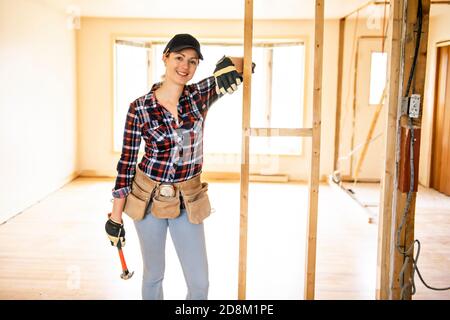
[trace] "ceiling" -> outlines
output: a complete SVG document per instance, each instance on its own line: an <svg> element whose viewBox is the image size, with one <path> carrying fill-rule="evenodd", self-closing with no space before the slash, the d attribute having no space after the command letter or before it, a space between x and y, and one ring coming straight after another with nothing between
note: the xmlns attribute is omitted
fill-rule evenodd
<svg viewBox="0 0 450 320"><path fill-rule="evenodd" d="M224 1L210 0L40 0L43 4L55 7L68 13L73 12L80 12L80 16L95 17L118 17L151 18L190 19L244 19L244 0L228 0ZM254 19L314 19L315 0L254 0ZM330 19L343 17L365 4L369 0L325 0L325 17ZM383 5L372 6L369 11L378 11L383 11Z"/></svg>

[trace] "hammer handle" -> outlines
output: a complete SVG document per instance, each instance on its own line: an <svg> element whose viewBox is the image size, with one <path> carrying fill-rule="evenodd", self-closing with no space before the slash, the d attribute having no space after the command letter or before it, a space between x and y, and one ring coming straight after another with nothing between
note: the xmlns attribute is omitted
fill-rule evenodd
<svg viewBox="0 0 450 320"><path fill-rule="evenodd" d="M122 267L123 272L124 271L128 271L128 270L125 260L122 250L123 249L118 249L119 254Z"/></svg>

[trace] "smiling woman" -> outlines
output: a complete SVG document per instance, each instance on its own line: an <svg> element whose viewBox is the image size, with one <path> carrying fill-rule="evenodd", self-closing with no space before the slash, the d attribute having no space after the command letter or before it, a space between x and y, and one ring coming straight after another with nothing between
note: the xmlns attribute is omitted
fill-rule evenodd
<svg viewBox="0 0 450 320"><path fill-rule="evenodd" d="M189 48L185 48L180 51L175 51L171 54L170 52L166 52L163 57L163 60L166 68L165 79L166 82L172 82L178 85L183 86L191 80L197 68L200 54L196 50ZM173 116L176 122L178 122L178 113L177 108L179 96L174 95L172 91L166 90L162 86L155 91L156 100L157 99L159 104L169 111Z"/></svg>
<svg viewBox="0 0 450 320"><path fill-rule="evenodd" d="M134 100L130 105L126 116L121 157L117 165L117 179L112 194L114 198L112 211L105 225L105 230L112 244L120 249L125 243L125 231L122 218L123 211L133 219L140 242L144 268L142 287L142 298L147 299L163 299L162 281L164 277L166 236L169 229L182 266L188 288L187 299L207 299L209 286L208 269L203 221L212 212L208 194L208 184L201 181L201 174L203 162L203 135L204 121L211 105L227 92L232 93L242 81L242 70L237 70L233 62L240 58L222 57L217 64L213 74L196 83L188 84L195 74L199 61L203 59L198 40L189 34L177 34L167 44L161 57L165 67L164 80L153 85L148 93ZM137 158L142 138L145 143L145 152L139 164Z"/></svg>

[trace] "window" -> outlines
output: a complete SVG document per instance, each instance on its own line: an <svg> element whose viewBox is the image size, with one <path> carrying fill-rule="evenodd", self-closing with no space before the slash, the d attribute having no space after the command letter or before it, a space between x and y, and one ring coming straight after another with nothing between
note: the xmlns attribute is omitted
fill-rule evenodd
<svg viewBox="0 0 450 320"><path fill-rule="evenodd" d="M256 45L253 49L253 60L256 64L256 70L252 80L251 127L274 128L303 128L305 51L303 43L288 43L286 44L272 44ZM165 71L164 65L161 59L165 43L157 42L134 45L129 41L116 42L115 48L116 54L115 90L116 104L114 119L115 119L115 151L121 151L123 128L127 110L130 102L149 91L152 83L160 81ZM239 154L241 150L242 104L242 89L232 94L220 99L213 105L205 123L204 152L212 154ZM302 137L251 137L250 152L254 154L280 154L301 155ZM243 45L236 45L202 44L202 53L205 59L200 62L192 82L196 82L212 75L216 62L225 54L229 56L243 56Z"/></svg>
<svg viewBox="0 0 450 320"><path fill-rule="evenodd" d="M370 79L370 83L369 104L372 105L378 105L380 102L386 82L387 70L387 52L372 52L371 57Z"/></svg>
<svg viewBox="0 0 450 320"><path fill-rule="evenodd" d="M147 58L149 50L143 43L135 43L124 41L117 41L115 45L114 96L115 94L114 113L114 151L121 151L124 126L129 106L132 101L149 91L149 86ZM141 143L141 150L143 147Z"/></svg>

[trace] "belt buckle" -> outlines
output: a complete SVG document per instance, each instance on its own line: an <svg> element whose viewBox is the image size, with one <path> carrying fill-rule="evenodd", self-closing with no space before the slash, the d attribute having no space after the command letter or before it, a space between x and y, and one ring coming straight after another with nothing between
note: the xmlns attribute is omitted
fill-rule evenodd
<svg viewBox="0 0 450 320"><path fill-rule="evenodd" d="M174 197L175 195L175 190L173 186L174 185L168 184L161 184L159 187L159 194L164 197Z"/></svg>

